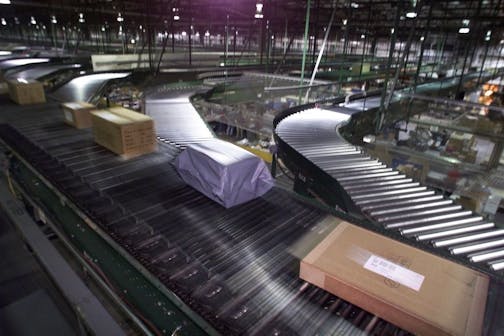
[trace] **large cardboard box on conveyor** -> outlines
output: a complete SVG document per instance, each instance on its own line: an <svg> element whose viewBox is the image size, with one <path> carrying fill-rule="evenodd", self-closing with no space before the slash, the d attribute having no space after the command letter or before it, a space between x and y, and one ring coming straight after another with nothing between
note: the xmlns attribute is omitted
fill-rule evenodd
<svg viewBox="0 0 504 336"><path fill-rule="evenodd" d="M34 104L46 102L45 94L43 84L35 80L31 79L18 78L13 80L8 80L7 82L9 93L10 98L15 102L20 105Z"/></svg>
<svg viewBox="0 0 504 336"><path fill-rule="evenodd" d="M88 128L92 126L91 110L97 108L92 104L84 102L68 102L66 103L62 103L61 106L63 111L65 124L66 123L79 129Z"/></svg>
<svg viewBox="0 0 504 336"><path fill-rule="evenodd" d="M489 281L488 277L468 268L348 223L344 222L339 225L300 262L300 278L324 289L406 330L419 335L481 335Z"/></svg>
<svg viewBox="0 0 504 336"><path fill-rule="evenodd" d="M156 142L153 119L147 116L121 107L115 107L103 110L96 110L91 112L92 117L93 131L95 142L120 155L125 158L129 158L155 151L157 147Z"/></svg>

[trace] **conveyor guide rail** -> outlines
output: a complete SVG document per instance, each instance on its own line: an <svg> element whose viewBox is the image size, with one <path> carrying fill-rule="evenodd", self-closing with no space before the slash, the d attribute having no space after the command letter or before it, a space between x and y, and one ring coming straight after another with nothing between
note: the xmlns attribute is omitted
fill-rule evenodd
<svg viewBox="0 0 504 336"><path fill-rule="evenodd" d="M441 195L370 157L359 148L350 144L339 134L338 129L350 119L353 111L345 108L323 109L313 107L285 114L279 118L276 125L275 134L279 144L279 154L286 162L290 169L314 180L311 190L318 191L318 182L335 187L328 192L334 194L339 203L331 204L332 199L327 200L327 195L322 196L330 206L336 205L357 215L364 215L383 229L395 232L432 252L442 248L442 254L460 257L455 259L485 272L501 277L504 259L504 231L482 217L455 204ZM330 184L319 181L317 177L325 178L328 174L334 181ZM315 168L308 172L305 167Z"/></svg>

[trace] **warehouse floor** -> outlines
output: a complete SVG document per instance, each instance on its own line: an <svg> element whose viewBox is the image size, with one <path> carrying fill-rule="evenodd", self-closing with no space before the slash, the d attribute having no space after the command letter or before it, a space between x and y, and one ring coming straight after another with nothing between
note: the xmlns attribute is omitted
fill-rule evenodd
<svg viewBox="0 0 504 336"><path fill-rule="evenodd" d="M49 335L53 334L70 335L77 335L79 330L75 329L78 325L76 318L72 315L68 305L39 264L35 257L30 252L11 223L6 220L6 216L2 213L0 220L0 249L2 256L0 260L0 301L0 335ZM30 323L26 323L26 316L30 316Z"/></svg>

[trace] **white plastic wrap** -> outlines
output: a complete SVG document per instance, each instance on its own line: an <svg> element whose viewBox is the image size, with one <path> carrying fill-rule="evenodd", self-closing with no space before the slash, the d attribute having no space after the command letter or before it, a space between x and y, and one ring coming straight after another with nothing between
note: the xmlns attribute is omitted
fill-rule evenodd
<svg viewBox="0 0 504 336"><path fill-rule="evenodd" d="M260 158L237 146L222 140L215 139L188 146L176 159L175 164L179 174L185 182L211 199L228 208L251 200L261 196L271 189L274 183L273 179L266 165Z"/></svg>

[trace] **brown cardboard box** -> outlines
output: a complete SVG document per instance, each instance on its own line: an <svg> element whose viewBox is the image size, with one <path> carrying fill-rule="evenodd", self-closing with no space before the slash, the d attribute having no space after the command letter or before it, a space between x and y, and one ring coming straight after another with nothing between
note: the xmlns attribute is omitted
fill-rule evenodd
<svg viewBox="0 0 504 336"><path fill-rule="evenodd" d="M119 107L102 110L98 110L91 112L95 142L124 157L128 158L152 152L157 148L153 120L148 116Z"/></svg>
<svg viewBox="0 0 504 336"><path fill-rule="evenodd" d="M90 111L96 108L93 104L82 102L68 102L61 105L63 110L65 123L66 123L79 129L88 128L92 126L92 123Z"/></svg>
<svg viewBox="0 0 504 336"><path fill-rule="evenodd" d="M370 63L364 63L358 62L352 64L352 68L351 73L354 75L359 75L360 73L365 74L369 73L370 71ZM362 72L361 70L362 68Z"/></svg>
<svg viewBox="0 0 504 336"><path fill-rule="evenodd" d="M474 135L467 133L453 132L450 137L446 145L446 151L453 153L458 153L467 151L471 149L475 142L475 138Z"/></svg>
<svg viewBox="0 0 504 336"><path fill-rule="evenodd" d="M42 83L35 80L18 78L19 79L11 80L7 81L9 90L9 95L12 100L17 103L21 105L42 103L46 102L44 89Z"/></svg>
<svg viewBox="0 0 504 336"><path fill-rule="evenodd" d="M481 335L484 312L489 282L488 277L473 270L348 223L344 222L339 225L301 261L300 272L301 278L415 334L424 335Z"/></svg>

